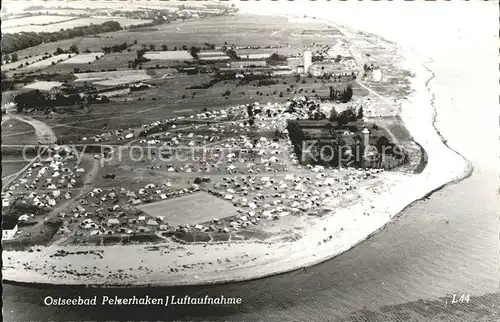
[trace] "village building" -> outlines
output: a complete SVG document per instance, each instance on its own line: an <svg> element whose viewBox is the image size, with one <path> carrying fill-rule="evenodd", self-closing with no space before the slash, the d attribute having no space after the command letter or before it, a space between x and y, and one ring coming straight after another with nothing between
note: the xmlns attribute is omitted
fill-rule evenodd
<svg viewBox="0 0 500 322"><path fill-rule="evenodd" d="M230 67L233 69L242 69L251 68L266 67L268 63L264 60L240 60L238 61L234 61L230 62Z"/></svg>

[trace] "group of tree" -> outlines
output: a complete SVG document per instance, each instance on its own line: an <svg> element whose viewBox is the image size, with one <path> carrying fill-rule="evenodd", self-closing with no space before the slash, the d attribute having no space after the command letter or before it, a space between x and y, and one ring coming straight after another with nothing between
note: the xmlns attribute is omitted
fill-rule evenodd
<svg viewBox="0 0 500 322"><path fill-rule="evenodd" d="M335 101L341 101L342 103L346 103L350 101L352 98L353 94L353 90L351 85L348 85L345 89L341 90L339 89L335 89L332 87L330 87L330 100Z"/></svg>
<svg viewBox="0 0 500 322"><path fill-rule="evenodd" d="M144 55L147 51L147 49L143 48L142 48L138 50L137 49L136 56L137 54L137 58L132 61L129 61L128 63L128 67L131 68L136 68L136 67L141 65L142 63L150 61L150 59L144 57Z"/></svg>
<svg viewBox="0 0 500 322"><path fill-rule="evenodd" d="M10 56L7 54L4 55L2 60L2 64L4 60L7 63L17 62L19 58L18 57L17 53L12 53Z"/></svg>
<svg viewBox="0 0 500 322"><path fill-rule="evenodd" d="M324 61L325 57L322 55L313 55L312 58L312 62L320 62Z"/></svg>
<svg viewBox="0 0 500 322"><path fill-rule="evenodd" d="M208 43L204 43L206 49L213 50L215 50L216 47L215 44Z"/></svg>
<svg viewBox="0 0 500 322"><path fill-rule="evenodd" d="M221 47L221 51L225 53L227 55L232 59L235 60L239 60L241 59L237 54L234 48L234 45L230 47L227 46L227 42L225 42L225 44Z"/></svg>
<svg viewBox="0 0 500 322"><path fill-rule="evenodd" d="M110 46L105 46L101 47L101 48L104 53L105 54L116 53L120 53L130 47L127 43L128 42L123 42L122 44Z"/></svg>
<svg viewBox="0 0 500 322"><path fill-rule="evenodd" d="M372 63L369 65L368 65L365 63L363 67L363 68L365 72L369 71L373 71L373 70L376 66Z"/></svg>
<svg viewBox="0 0 500 322"><path fill-rule="evenodd" d="M198 54L200 53L201 49L198 47L192 46L190 49L190 54L194 59L198 59Z"/></svg>
<svg viewBox="0 0 500 322"><path fill-rule="evenodd" d="M345 125L350 122L358 120L363 118L363 109L361 106L357 111L352 108L352 107L345 110L340 113L337 112L334 107L333 107L330 112L329 119L331 122L337 122L338 125L341 126Z"/></svg>
<svg viewBox="0 0 500 322"><path fill-rule="evenodd" d="M271 65L274 65L287 61L287 57L283 55L281 55L277 53L272 53L266 60L266 62Z"/></svg>
<svg viewBox="0 0 500 322"><path fill-rule="evenodd" d="M187 89L206 89L210 88L220 81L216 79L212 79L206 83L204 83L196 85L192 85L186 88Z"/></svg>
<svg viewBox="0 0 500 322"><path fill-rule="evenodd" d="M101 33L116 31L123 29L117 21L108 21L101 24L75 27L74 28L62 29L56 32L22 32L2 35L1 50L5 54L9 54L20 50L39 45L43 43L54 42L61 40L68 39Z"/></svg>
<svg viewBox="0 0 500 322"><path fill-rule="evenodd" d="M261 87L262 86L267 86L274 85L278 83L278 81L273 79L262 79L257 82L257 86Z"/></svg>
<svg viewBox="0 0 500 322"><path fill-rule="evenodd" d="M1 91L3 92L9 90L13 90L14 88L14 83L11 78L7 78L6 74L5 72L1 72Z"/></svg>
<svg viewBox="0 0 500 322"><path fill-rule="evenodd" d="M234 49L227 49L225 52L231 59L236 60L240 60L241 58L239 57Z"/></svg>

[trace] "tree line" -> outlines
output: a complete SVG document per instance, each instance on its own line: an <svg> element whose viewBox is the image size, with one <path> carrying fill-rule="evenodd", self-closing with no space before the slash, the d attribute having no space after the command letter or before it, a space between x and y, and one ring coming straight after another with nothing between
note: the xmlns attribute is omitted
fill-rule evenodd
<svg viewBox="0 0 500 322"><path fill-rule="evenodd" d="M14 103L16 103L18 112L31 109L42 110L49 112L56 106L72 106L85 103L89 104L98 102L101 103L107 103L111 101L105 96L100 97L97 95L87 95L82 98L79 94L63 95L62 94L50 95L39 90L30 91L18 94L14 99Z"/></svg>
<svg viewBox="0 0 500 322"><path fill-rule="evenodd" d="M22 32L10 34L3 34L2 37L1 48L2 54L9 54L20 50L39 45L43 43L54 42L61 40L90 35L95 35L99 33L103 33L121 30L122 28L118 22L114 21L108 21L101 24L75 27L74 28L62 29L56 32Z"/></svg>

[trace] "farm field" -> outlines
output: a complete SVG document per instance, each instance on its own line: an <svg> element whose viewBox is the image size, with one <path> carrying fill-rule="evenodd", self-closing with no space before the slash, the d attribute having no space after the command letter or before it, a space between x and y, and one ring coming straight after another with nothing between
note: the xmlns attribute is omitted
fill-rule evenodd
<svg viewBox="0 0 500 322"><path fill-rule="evenodd" d="M145 58L153 60L193 60L193 58L189 52L187 51L149 51L144 54Z"/></svg>
<svg viewBox="0 0 500 322"><path fill-rule="evenodd" d="M131 50L131 52L125 51L121 53L112 53L98 56L101 57L96 60L94 54L94 60L90 63L81 63L77 61L73 62L69 61L64 63L65 64L60 63L55 65L49 66L43 70L44 72L51 73L53 72L67 74L72 74L77 67L81 72L87 72L103 71L111 69L124 70L130 70L128 67L128 62L136 58L136 50L138 49ZM87 59L91 60L92 56Z"/></svg>
<svg viewBox="0 0 500 322"><path fill-rule="evenodd" d="M199 58L200 57L203 57L208 56L206 57L217 56L224 56L225 54L224 52L220 51L202 51L198 53Z"/></svg>
<svg viewBox="0 0 500 322"><path fill-rule="evenodd" d="M48 58L34 63L27 67L28 68L41 68L49 66L53 63L56 63L61 62L74 56L74 54L61 54L63 55L59 55L53 56Z"/></svg>
<svg viewBox="0 0 500 322"><path fill-rule="evenodd" d="M72 57L69 56L75 56L75 54L64 54L53 56L45 59L41 59L46 55L42 54L34 57L21 59L15 62L9 63L1 66L1 71L7 71L15 69L18 70L25 70L34 68L38 68L50 66L53 62L57 63L60 59L63 61ZM19 67L21 65L24 67Z"/></svg>
<svg viewBox="0 0 500 322"><path fill-rule="evenodd" d="M62 29L66 29L71 28L82 26L87 26L91 24L101 24L107 21L117 21L122 27L126 27L132 25L149 23L152 20L131 19L123 17L109 17L100 17L84 18L72 19L69 21L64 21L57 23L53 23L46 25L26 25L8 28L6 29L2 28L2 33L34 32L56 32ZM69 20L65 17L61 17L66 19L64 20Z"/></svg>
<svg viewBox="0 0 500 322"><path fill-rule="evenodd" d="M55 87L61 86L64 83L52 81L37 81L35 82L24 86L24 88L29 89L34 89L43 90L47 91Z"/></svg>
<svg viewBox="0 0 500 322"><path fill-rule="evenodd" d="M210 221L214 218L214 213L220 218L233 216L237 214L236 209L231 203L211 195L205 192L198 192L193 194L141 206L137 208L153 217L160 216L164 216L165 220L169 225L173 226L197 223L202 223Z"/></svg>
<svg viewBox="0 0 500 322"><path fill-rule="evenodd" d="M226 55L218 55L216 56L203 56L198 59L202 60L228 60L230 57Z"/></svg>
<svg viewBox="0 0 500 322"><path fill-rule="evenodd" d="M94 62L97 58L95 57L101 57L105 54L101 52L96 52L92 53L81 53L60 63L63 64L86 64Z"/></svg>
<svg viewBox="0 0 500 322"><path fill-rule="evenodd" d="M158 48L162 45L167 44L169 49L174 47L181 48L185 45L189 48L193 46L201 46L208 40L212 40L216 46L220 46L227 42L229 46L233 44L237 46L282 47L275 51L286 53L290 51L296 52L299 47L315 45L331 45L334 39L321 37L296 37L292 35L304 29L322 28L336 32L316 22L290 24L286 18L245 15L240 15L236 21L233 17L214 17L201 20L194 20L182 22L178 21L156 26L157 31L137 32L132 33L127 30L101 34L95 37L88 36L48 43L22 50L18 52L20 57L55 51L56 47L67 48L76 42L80 50L101 51L101 46L111 46L125 42L130 43L137 39L139 46L153 44ZM275 33L276 29L281 32ZM231 24L231 28L226 27Z"/></svg>
<svg viewBox="0 0 500 322"><path fill-rule="evenodd" d="M38 15L40 16L20 17L4 20L2 22L2 28L1 26L2 33L13 33L9 30L16 30L15 27L20 27L24 26L31 27L39 25L44 25L62 22L65 21L77 18L72 16L48 15ZM17 30L13 32L18 32Z"/></svg>
<svg viewBox="0 0 500 322"><path fill-rule="evenodd" d="M126 71L103 72L86 73L82 73L76 74L77 77L76 82L91 82L99 85L110 86L122 84L126 84L149 79L152 78L146 72L145 70L124 70Z"/></svg>

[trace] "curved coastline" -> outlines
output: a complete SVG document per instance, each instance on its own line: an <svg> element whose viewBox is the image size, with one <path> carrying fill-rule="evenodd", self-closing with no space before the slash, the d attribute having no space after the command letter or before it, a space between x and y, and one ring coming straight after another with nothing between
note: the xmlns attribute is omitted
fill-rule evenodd
<svg viewBox="0 0 500 322"><path fill-rule="evenodd" d="M448 185L457 183L471 177L474 171L474 168L471 161L454 149L448 145L447 141L441 133L436 125L437 117L438 114L435 105L435 96L434 92L430 89L429 84L435 77L435 73L428 67L425 65L434 61L431 57L429 62L422 62L421 66L422 65L431 75L427 81L426 81L425 85L431 96L430 104L434 110L434 114L432 124L433 127L441 139L443 144L449 149L461 157L467 164L467 169L463 176L455 180L445 184L443 186L432 191L428 194L431 194L443 188Z"/></svg>
<svg viewBox="0 0 500 322"><path fill-rule="evenodd" d="M117 278L113 281L108 281L74 278L70 281L63 279L53 279L40 273L13 269L9 269L3 272L5 282L10 282L14 284L45 285L80 285L102 287L170 286L229 283L262 278L285 273L307 267L313 266L335 257L352 248L381 230L392 220L397 217L408 207L450 184L456 183L470 176L474 172L471 162L447 145L446 140L437 129L436 124L437 111L434 105L434 94L429 87L429 83L434 77L432 70L426 66L426 62L417 62L430 76L416 85L415 92L410 95L408 104L402 108L401 117L407 128L416 141L423 146L429 155L429 161L422 173L409 178L382 194L375 197L378 209L372 210L376 214L373 223L364 222L354 226L352 230L348 228L344 233L356 236L333 247L316 247L316 242L305 245L301 241L294 242L283 250L284 256L275 260L265 261L254 266L248 265L232 269L201 272L186 274L163 276L161 272L152 275L135 277L131 280ZM434 133L418 130L423 127L421 122L414 120L421 116L422 111L414 109L419 103L419 99L425 94L430 94L430 99L426 99L427 115L431 118L428 123ZM361 211L363 205L357 204L343 212L345 213ZM8 251L3 253L4 263L11 261L6 256L15 257L17 253ZM338 222L329 223L327 218L324 223L332 229L338 229ZM384 199L392 203L388 206L383 203ZM161 260L160 256L151 254L157 260ZM421 76L422 70L416 73L417 77ZM407 191L405 189L412 190L402 194L396 192ZM274 245L274 248L284 248L279 245ZM358 227L363 224L369 227ZM146 247L140 245L138 249ZM441 159L444 163L439 165ZM449 160L451 164L445 164Z"/></svg>

